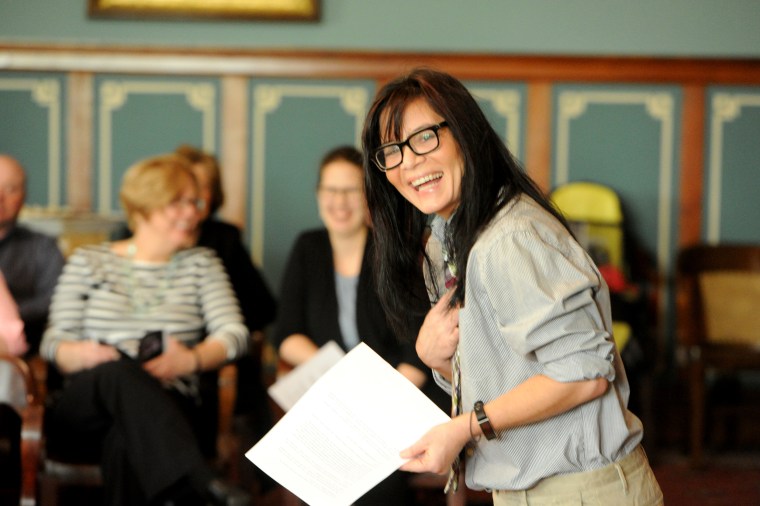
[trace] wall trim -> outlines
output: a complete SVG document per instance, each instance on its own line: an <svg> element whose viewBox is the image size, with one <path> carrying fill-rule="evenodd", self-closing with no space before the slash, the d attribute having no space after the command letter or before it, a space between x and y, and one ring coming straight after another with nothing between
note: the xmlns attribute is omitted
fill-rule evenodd
<svg viewBox="0 0 760 506"><path fill-rule="evenodd" d="M708 173L709 182L707 200L707 242L711 244L718 244L721 239L720 231L721 221L720 215L722 194L723 168L723 128L725 124L733 122L741 116L743 107L760 107L760 94L720 92L713 95L711 102L712 112L710 131L710 155Z"/></svg>
<svg viewBox="0 0 760 506"><path fill-rule="evenodd" d="M49 162L48 171L48 207L56 209L61 205L60 199L62 186L61 175L61 156L62 148L61 144L62 112L63 107L60 82L55 79L45 78L12 79L0 78L0 90L29 92L32 103L47 111L48 143Z"/></svg>
<svg viewBox="0 0 760 506"><path fill-rule="evenodd" d="M1 44L0 49L0 70L108 72L122 73L211 75L230 74L278 77L318 77L386 79L418 65L432 66L451 73L461 79L523 80L586 81L658 82L755 84L760 82L760 60L750 59L670 58L638 57L526 56L490 54L367 52L260 50L250 51L225 49L113 47L50 45L19 45Z"/></svg>

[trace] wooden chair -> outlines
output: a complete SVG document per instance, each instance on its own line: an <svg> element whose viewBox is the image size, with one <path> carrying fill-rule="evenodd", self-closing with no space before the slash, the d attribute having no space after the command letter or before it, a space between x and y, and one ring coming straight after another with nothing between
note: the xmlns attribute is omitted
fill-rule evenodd
<svg viewBox="0 0 760 506"><path fill-rule="evenodd" d="M0 354L0 403L11 405L21 418L20 446L21 464L20 506L31 506L36 505L37 474L40 451L43 411L37 391L35 379L30 370L29 365L20 358Z"/></svg>
<svg viewBox="0 0 760 506"><path fill-rule="evenodd" d="M77 493L76 498L84 494L89 498L99 498L100 489L104 483L98 456L94 455L74 455L69 447L62 452L55 449L43 442L40 458L38 479L39 485L39 500L41 506L55 506L68 503L63 496L73 491ZM226 386L228 379L230 365L224 369L224 382L215 371L206 372L202 388L204 398L211 404L215 403L220 404L218 396L229 396ZM43 363L37 367L41 382L51 371L49 366ZM224 421L226 425L228 414L219 406L219 415L225 417ZM213 389L221 390L215 397ZM213 425L215 420L208 420Z"/></svg>
<svg viewBox="0 0 760 506"><path fill-rule="evenodd" d="M67 488L76 487L83 489L102 486L102 477L100 468L95 459L91 462L73 462L50 451L46 444L45 434L43 429L41 436L40 450L37 465L38 501L41 506L56 506L62 502L62 498ZM40 398L43 409L47 393L48 376L51 368L38 356L31 359L30 363L39 388ZM44 419L44 408L42 416Z"/></svg>
<svg viewBox="0 0 760 506"><path fill-rule="evenodd" d="M743 370L760 370L760 245L697 245L685 249L678 255L678 339L688 358L688 381L691 405L690 420L691 425L690 444L691 461L694 466L702 466L706 416L706 371L733 373ZM758 407L749 405L738 409L760 415Z"/></svg>
<svg viewBox="0 0 760 506"><path fill-rule="evenodd" d="M69 452L60 456L45 445L43 433L41 448L39 455L38 476L39 501L42 506L56 506L65 502L61 498L70 487L97 492L96 488L102 487L103 480L98 458L93 456L73 460ZM218 412L215 419L212 412L207 413L209 430L216 430L216 445L218 453L216 459L209 462L213 466L224 468L232 481L237 482L240 472L238 468L236 452L244 450L234 444L231 432L232 416L235 394L235 365L227 364L218 371L209 371L204 373L201 390L204 400L211 406L216 405ZM40 387L40 398L44 399L46 393L47 375L53 373L48 365L38 357L32 360L32 364L37 383ZM259 340L254 339L253 346L255 351L260 348ZM260 351L255 356L260 358Z"/></svg>

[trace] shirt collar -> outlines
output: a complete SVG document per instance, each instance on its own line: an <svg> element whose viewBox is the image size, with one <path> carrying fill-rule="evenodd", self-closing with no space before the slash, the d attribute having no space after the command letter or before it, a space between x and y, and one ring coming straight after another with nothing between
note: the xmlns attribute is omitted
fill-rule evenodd
<svg viewBox="0 0 760 506"><path fill-rule="evenodd" d="M438 215L434 215L430 224L432 234L441 244L445 244L445 238L448 233L448 229L454 214L452 214L448 219L444 219Z"/></svg>

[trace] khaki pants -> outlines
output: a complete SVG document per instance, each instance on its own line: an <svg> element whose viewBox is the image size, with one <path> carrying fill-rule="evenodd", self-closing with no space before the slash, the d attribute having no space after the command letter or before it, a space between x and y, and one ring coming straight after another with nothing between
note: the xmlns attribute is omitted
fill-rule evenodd
<svg viewBox="0 0 760 506"><path fill-rule="evenodd" d="M663 496L643 449L640 445L630 454L614 464L592 471L550 477L541 481L531 489L518 491L493 491L494 506L528 506L568 505L631 506L662 506Z"/></svg>

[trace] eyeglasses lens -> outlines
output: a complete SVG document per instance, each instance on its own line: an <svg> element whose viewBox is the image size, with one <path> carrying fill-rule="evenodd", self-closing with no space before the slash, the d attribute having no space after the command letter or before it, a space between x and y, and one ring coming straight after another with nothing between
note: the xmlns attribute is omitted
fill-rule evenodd
<svg viewBox="0 0 760 506"><path fill-rule="evenodd" d="M403 161L403 146L408 145L413 152L418 155L423 155L434 151L439 145L439 139L437 130L443 125L436 125L436 127L432 127L418 132L409 137L405 142L391 144L381 148L377 151L375 157L379 167L383 170L390 170L400 165Z"/></svg>

